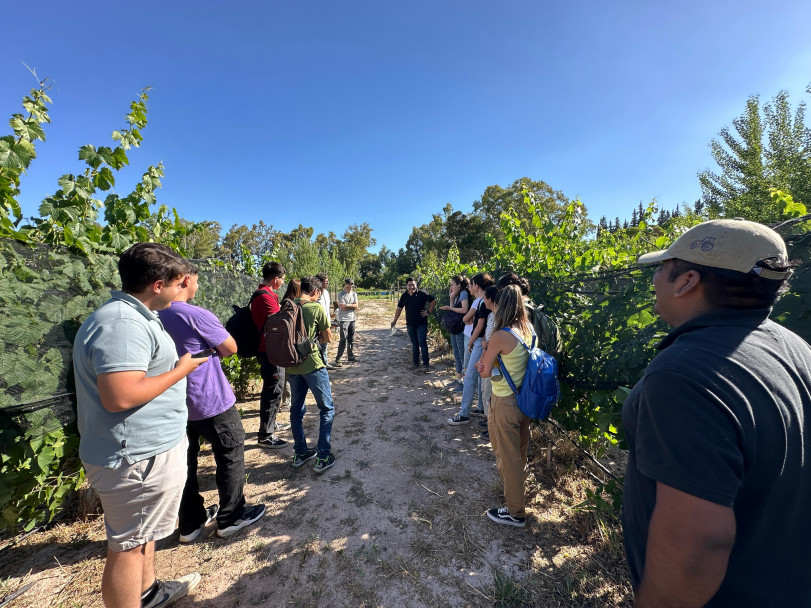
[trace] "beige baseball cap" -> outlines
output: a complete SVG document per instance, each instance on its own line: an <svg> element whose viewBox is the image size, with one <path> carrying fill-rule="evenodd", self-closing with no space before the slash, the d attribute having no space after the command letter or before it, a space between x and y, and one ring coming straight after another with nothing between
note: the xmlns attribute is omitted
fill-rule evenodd
<svg viewBox="0 0 811 608"><path fill-rule="evenodd" d="M775 271L755 266L759 261L775 258L781 260L780 265L788 266L788 258L785 244L781 236L770 228L761 224L739 218L713 220L694 226L684 233L665 250L645 254L639 257L638 262L644 264L656 263L675 258L710 267L733 270L744 273L754 272L764 278L780 280L790 276L793 271Z"/></svg>

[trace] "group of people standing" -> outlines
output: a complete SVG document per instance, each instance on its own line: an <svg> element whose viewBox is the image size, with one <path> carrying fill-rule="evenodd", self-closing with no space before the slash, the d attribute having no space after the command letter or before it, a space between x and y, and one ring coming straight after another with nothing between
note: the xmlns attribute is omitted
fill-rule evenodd
<svg viewBox="0 0 811 608"><path fill-rule="evenodd" d="M227 537L258 521L266 513L264 504L249 504L245 497L244 430L233 391L218 360L237 352L236 342L212 312L191 304L198 290L198 268L162 244L138 243L123 253L118 261L122 287L81 325L74 344L74 371L76 379L81 458L90 483L101 499L109 548L101 586L105 605L129 608L158 608L171 605L200 583L200 574L192 573L175 580L156 580L154 568L155 541L172 534L178 524L180 543L192 542L215 519L217 536ZM268 360L263 339L259 339L257 356L262 376L258 446L278 448L288 444L275 434L290 427L294 441L293 468L315 459L314 471L320 474L335 465L330 442L334 409L324 349L315 349L298 365L281 369ZM298 302L309 339L325 345L331 341L329 304L321 305L327 277L309 276L289 282L286 296ZM279 311L277 292L285 282L285 268L276 261L263 266L263 280L250 300L251 316L261 336L267 317ZM354 314L359 302L349 278L334 307L342 331L336 365L345 349L354 362ZM210 443L215 462L218 503L206 507L198 486L197 471L201 437ZM317 447L309 448L303 427L306 392L312 393L321 414ZM290 426L275 422L286 379L290 387Z"/></svg>
<svg viewBox="0 0 811 608"><path fill-rule="evenodd" d="M530 344L533 334L532 312L536 308L529 298L529 282L511 271L501 277L497 285L488 273L478 273L469 280L459 275L452 277L449 286L449 304L438 307L440 311L462 315L463 324L450 335L457 379L454 391L462 393L461 410L447 421L451 426L470 423L471 415L483 415L481 436L491 442L504 487L506 506L488 510L488 516L495 522L520 527L525 526L524 469L527 463L530 419L518 409L515 395L503 378L496 358L500 357L516 387L521 385L527 364L529 352L519 344L519 337ZM428 318L437 306L435 297L418 287L414 277L408 277L405 291L399 299L391 327L394 328L403 310L406 314L406 324L412 347L412 370L419 369L421 356L423 371L430 371L429 352L427 341ZM478 405L474 410L473 401L478 395Z"/></svg>
<svg viewBox="0 0 811 608"><path fill-rule="evenodd" d="M528 352L520 343L519 338L529 345L534 334L532 314L536 307L529 297L529 281L510 272L501 277L497 285L489 273L478 273L469 280L460 275L452 277L449 284L449 305L441 306L440 310L463 315L464 328L451 336L457 382L454 391L462 393L460 411L446 422L454 426L470 423L472 414L484 417L480 422L482 439L490 440L504 487L505 506L488 510L487 516L495 522L520 527L525 525L524 471L528 455L530 419L518 409L515 395L504 378L505 370L518 388L522 384L528 360ZM477 407L473 407L474 398L478 398Z"/></svg>
<svg viewBox="0 0 811 608"><path fill-rule="evenodd" d="M656 313L673 329L658 346L660 352L626 399L622 414L629 450L623 497L624 540L637 606L802 606L811 596L807 542L811 535L811 473L808 434L811 406L811 347L800 337L768 319L793 270L784 241L776 232L760 224L738 220L712 220L688 230L666 250L641 256L640 263L661 263L653 279ZM182 542L190 542L215 518L218 536L226 537L258 521L266 511L264 505L247 503L244 494L244 429L218 359L236 351L235 342L212 313L188 304L197 292L197 269L166 246L139 242L119 256L120 290L87 318L76 335L73 353L82 464L104 508L108 551L101 585L105 605L127 608L168 607L200 583L197 572L166 582L155 579L155 541L173 533L179 516ZM529 357L520 342L530 342L538 319L527 280L509 272L496 283L483 272L469 280L454 276L449 285L450 304L440 309L461 313L470 331L452 339L463 404L449 424L468 424L476 393L504 485L505 505L486 511L491 521L521 528L526 524L524 484L530 420L521 413L504 374L520 387ZM284 376L290 381L294 468L314 459L317 474L335 465L330 440L334 409L325 358L317 348L301 364L282 370L258 354L263 380L259 444L278 448L276 417ZM437 302L409 279L391 327L405 308L414 366L428 368L427 319ZM325 286L319 277L307 276L294 286L310 340L331 342L330 318L319 300ZM258 328L279 307L275 293L285 282L285 268L273 261L263 267L263 281L250 305ZM196 471L200 437L211 441L220 503L206 508L197 486ZM309 448L302 424L306 392L312 392L321 413L317 447ZM358 300L349 281L337 300L340 312L354 314ZM342 339L352 360L353 321L339 314Z"/></svg>

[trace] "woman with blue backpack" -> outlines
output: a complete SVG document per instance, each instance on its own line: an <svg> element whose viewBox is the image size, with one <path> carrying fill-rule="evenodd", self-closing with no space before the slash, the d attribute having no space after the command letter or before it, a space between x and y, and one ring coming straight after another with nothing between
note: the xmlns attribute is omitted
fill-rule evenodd
<svg viewBox="0 0 811 608"><path fill-rule="evenodd" d="M493 450L497 460L497 467L503 483L506 506L487 510L488 517L497 523L519 527L525 527L525 509L524 474L528 453L530 418L523 414L517 405L516 395L505 380L497 360L499 356L515 387L520 387L526 371L529 353L511 331L520 336L527 343L531 343L533 330L527 315L520 288L515 285L507 285L498 294L494 322L494 330L486 350L477 366L480 377L492 379L492 395L489 408L488 430Z"/></svg>

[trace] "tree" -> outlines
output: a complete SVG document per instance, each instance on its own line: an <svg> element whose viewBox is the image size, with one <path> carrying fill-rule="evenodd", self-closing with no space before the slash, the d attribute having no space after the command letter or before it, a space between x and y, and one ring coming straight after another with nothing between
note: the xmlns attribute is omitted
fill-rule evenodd
<svg viewBox="0 0 811 608"><path fill-rule="evenodd" d="M776 188L791 195L796 202L805 203L811 202L811 131L804 123L805 103L801 101L793 115L786 91L782 91L761 110L759 96L751 96L747 102L744 113L733 121L734 132L725 127L720 131L720 141L714 139L710 144L711 152L720 170L719 174L706 170L698 174L703 200L711 216L741 217L765 223L772 223L782 219L783 214L770 194L770 189Z"/></svg>
<svg viewBox="0 0 811 608"><path fill-rule="evenodd" d="M356 224L350 225L344 233L342 239L338 244L336 253L338 258L350 274L355 274L361 261L368 255L367 249L375 245L376 241L371 235L373 230L366 221L360 225Z"/></svg>
<svg viewBox="0 0 811 608"><path fill-rule="evenodd" d="M555 190L545 182L532 180L526 176L515 181L509 187L505 188L495 185L487 187L479 200L473 202L473 211L484 220L485 225L493 227L493 233L500 234L500 221L501 213L507 211L514 211L521 220L522 228L529 234L535 234L537 230L533 225L534 212L530 204L526 202L523 193L525 188L529 193L531 202L541 205L546 211L550 220L554 222L561 221L568 201L563 193Z"/></svg>

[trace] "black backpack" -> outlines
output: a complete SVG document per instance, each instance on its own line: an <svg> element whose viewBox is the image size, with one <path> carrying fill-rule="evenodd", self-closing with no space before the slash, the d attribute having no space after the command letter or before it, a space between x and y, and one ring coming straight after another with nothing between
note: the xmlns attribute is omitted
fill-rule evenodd
<svg viewBox="0 0 811 608"><path fill-rule="evenodd" d="M536 346L556 359L559 366L561 357L564 347L559 328L552 319L543 312L543 305L536 306L531 300L525 300L525 307L527 311L529 319L533 326L534 331L538 339Z"/></svg>
<svg viewBox="0 0 811 608"><path fill-rule="evenodd" d="M234 339L237 346L237 354L242 357L253 357L257 355L261 337L261 333L256 327L253 321L251 310L251 304L257 296L268 290L263 288L255 291L252 295L247 306L241 307L233 304L234 314L226 321L225 328Z"/></svg>

